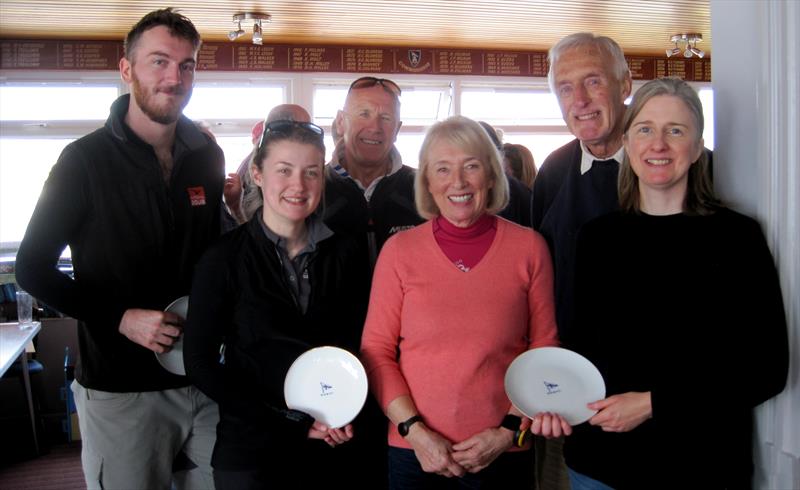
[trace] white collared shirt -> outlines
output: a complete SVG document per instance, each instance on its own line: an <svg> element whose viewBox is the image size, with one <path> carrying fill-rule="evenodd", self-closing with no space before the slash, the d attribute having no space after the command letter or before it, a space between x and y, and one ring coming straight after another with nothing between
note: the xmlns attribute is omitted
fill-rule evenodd
<svg viewBox="0 0 800 490"><path fill-rule="evenodd" d="M614 159L620 164L622 163L624 156L624 146L621 145L618 151L610 157L606 158L598 158L591 154L584 142L580 141L580 145L582 153L581 159L580 170L581 175L583 175L590 170L595 160L604 161Z"/></svg>
<svg viewBox="0 0 800 490"><path fill-rule="evenodd" d="M334 171L341 176L349 178L354 181L363 192L366 200L369 201L375 189L382 178L387 176L392 175L401 169L403 165L401 156L396 148L393 146L389 155L391 162L391 167L386 174L373 180L368 187L365 188L361 182L351 176L343 165L340 158L336 158L337 155L341 155L339 151L334 151L334 158L329 164Z"/></svg>

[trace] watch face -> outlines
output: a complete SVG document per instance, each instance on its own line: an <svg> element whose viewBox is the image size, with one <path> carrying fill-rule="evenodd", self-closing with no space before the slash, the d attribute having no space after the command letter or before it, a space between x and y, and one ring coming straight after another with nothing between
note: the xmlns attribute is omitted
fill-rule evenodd
<svg viewBox="0 0 800 490"><path fill-rule="evenodd" d="M411 426L418 421L422 420L421 416L417 415L412 417L405 421L398 424L398 431L400 435L404 437L407 436Z"/></svg>

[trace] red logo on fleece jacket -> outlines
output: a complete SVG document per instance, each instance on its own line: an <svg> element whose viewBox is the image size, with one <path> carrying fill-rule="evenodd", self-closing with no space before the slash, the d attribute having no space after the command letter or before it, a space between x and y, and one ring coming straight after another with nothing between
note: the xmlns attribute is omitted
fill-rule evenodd
<svg viewBox="0 0 800 490"><path fill-rule="evenodd" d="M200 186L196 187L190 187L186 189L189 195L191 206L202 206L206 205L206 199L204 187Z"/></svg>

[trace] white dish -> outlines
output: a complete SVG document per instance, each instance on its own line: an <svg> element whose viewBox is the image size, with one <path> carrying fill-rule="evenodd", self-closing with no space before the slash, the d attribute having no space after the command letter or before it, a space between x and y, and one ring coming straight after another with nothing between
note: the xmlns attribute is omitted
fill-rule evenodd
<svg viewBox="0 0 800 490"><path fill-rule="evenodd" d="M287 373L284 384L284 394L287 407L293 409L302 411L332 428L340 428L351 422L361 410L366 400L368 384L365 370L359 360L352 353L337 347L325 346L311 349L300 355L293 363Z"/></svg>
<svg viewBox="0 0 800 490"><path fill-rule="evenodd" d="M168 371L174 374L184 376L186 375L183 358L182 348L183 340L182 334L172 346L170 351L163 353L156 353L156 357L159 363ZM185 321L188 311L189 296L184 296L175 300L166 307L165 312L170 312L175 314Z"/></svg>
<svg viewBox="0 0 800 490"><path fill-rule="evenodd" d="M521 412L530 418L541 412L559 413L570 425L577 425L591 418L597 412L587 408L586 404L605 398L605 383L599 371L589 360L577 353L566 349L555 347L545 347L529 350L519 355L508 368L505 377L505 390L510 400Z"/></svg>

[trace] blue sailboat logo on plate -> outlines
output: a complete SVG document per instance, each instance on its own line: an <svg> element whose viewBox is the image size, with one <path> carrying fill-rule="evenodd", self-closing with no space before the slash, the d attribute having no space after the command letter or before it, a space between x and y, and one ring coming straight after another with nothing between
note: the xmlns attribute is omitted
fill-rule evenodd
<svg viewBox="0 0 800 490"><path fill-rule="evenodd" d="M545 381L543 381L544 385L546 389L546 393L549 395L553 394L558 393L561 391L558 384Z"/></svg>

